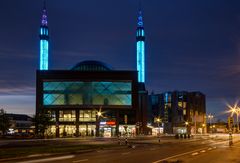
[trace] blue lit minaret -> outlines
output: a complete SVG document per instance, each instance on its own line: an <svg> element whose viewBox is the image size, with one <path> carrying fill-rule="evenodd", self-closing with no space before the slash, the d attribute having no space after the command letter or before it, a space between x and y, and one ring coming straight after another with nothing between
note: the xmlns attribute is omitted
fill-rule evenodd
<svg viewBox="0 0 240 163"><path fill-rule="evenodd" d="M48 24L47 17L46 2L44 1L43 13L42 14L40 30L40 36L39 34L40 38L40 70L48 70L48 66L49 44L49 35Z"/></svg>
<svg viewBox="0 0 240 163"><path fill-rule="evenodd" d="M142 10L140 9L138 12L138 16L137 29L136 38L137 46L136 44L137 56L137 64L138 78L138 82L140 82L144 83L145 81L145 36L143 22Z"/></svg>

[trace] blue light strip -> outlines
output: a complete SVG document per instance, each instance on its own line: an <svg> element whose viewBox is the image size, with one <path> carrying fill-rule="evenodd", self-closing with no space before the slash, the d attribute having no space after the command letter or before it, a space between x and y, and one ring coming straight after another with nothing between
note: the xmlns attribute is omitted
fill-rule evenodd
<svg viewBox="0 0 240 163"><path fill-rule="evenodd" d="M137 63L138 77L138 81L141 82L145 82L145 42L143 41L137 41Z"/></svg>
<svg viewBox="0 0 240 163"><path fill-rule="evenodd" d="M165 102L168 103L168 93L165 93Z"/></svg>
<svg viewBox="0 0 240 163"><path fill-rule="evenodd" d="M48 70L48 63L49 47L49 41L48 43L49 37L48 27L47 24L48 26L47 16L46 3L44 0L44 5L43 10L41 22L40 33L40 66L39 64L40 70Z"/></svg>
<svg viewBox="0 0 240 163"><path fill-rule="evenodd" d="M136 37L137 41L137 64L138 78L138 82L140 82L144 83L145 81L145 36L143 24L143 19L142 12L143 11L139 10L138 15L138 20Z"/></svg>
<svg viewBox="0 0 240 163"><path fill-rule="evenodd" d="M49 47L48 40L40 40L40 70L48 70L48 49Z"/></svg>

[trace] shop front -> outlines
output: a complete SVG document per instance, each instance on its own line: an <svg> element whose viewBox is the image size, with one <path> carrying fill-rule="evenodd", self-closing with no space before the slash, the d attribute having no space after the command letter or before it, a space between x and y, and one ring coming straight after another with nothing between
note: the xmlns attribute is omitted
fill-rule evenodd
<svg viewBox="0 0 240 163"><path fill-rule="evenodd" d="M88 124L81 124L83 125L79 125L79 136L95 136L96 134L96 125Z"/></svg>
<svg viewBox="0 0 240 163"><path fill-rule="evenodd" d="M59 125L59 131L60 137L72 137L76 135L76 125Z"/></svg>
<svg viewBox="0 0 240 163"><path fill-rule="evenodd" d="M112 137L116 136L116 122L114 121L108 121L106 122L100 122L99 133L100 136L103 137Z"/></svg>
<svg viewBox="0 0 240 163"><path fill-rule="evenodd" d="M131 136L135 136L136 134L136 126L134 125L119 125L119 132L120 136L129 136L127 137Z"/></svg>
<svg viewBox="0 0 240 163"><path fill-rule="evenodd" d="M154 127L156 128L152 128L152 135L154 136L158 136L159 134L163 134L163 127Z"/></svg>

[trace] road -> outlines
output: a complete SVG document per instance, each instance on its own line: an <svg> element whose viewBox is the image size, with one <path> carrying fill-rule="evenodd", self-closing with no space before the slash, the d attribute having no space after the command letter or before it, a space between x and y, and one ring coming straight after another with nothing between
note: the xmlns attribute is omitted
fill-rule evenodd
<svg viewBox="0 0 240 163"><path fill-rule="evenodd" d="M219 138L202 138L187 140L177 140L173 139L169 140L162 140L159 144L156 139L134 140L129 140L130 146L122 145L117 148L109 149L98 150L93 152L87 153L62 155L58 156L34 159L28 158L23 159L18 161L14 160L14 162L35 163L42 162L55 163L76 163L80 162L93 163L149 163L174 162L192 162L196 163L207 162L214 162L218 163L225 162L240 162L240 158L238 157L240 150L240 143L234 142L233 146L229 148L227 137ZM124 144L124 139L122 143Z"/></svg>

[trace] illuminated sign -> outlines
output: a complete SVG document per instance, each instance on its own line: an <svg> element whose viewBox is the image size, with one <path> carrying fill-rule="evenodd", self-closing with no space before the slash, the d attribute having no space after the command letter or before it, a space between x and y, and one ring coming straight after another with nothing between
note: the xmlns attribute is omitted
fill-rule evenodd
<svg viewBox="0 0 240 163"><path fill-rule="evenodd" d="M100 122L100 125L116 125L116 122L114 121L109 121L105 122Z"/></svg>
<svg viewBox="0 0 240 163"><path fill-rule="evenodd" d="M115 125L117 123L114 121L109 121L105 123L108 125Z"/></svg>
<svg viewBox="0 0 240 163"><path fill-rule="evenodd" d="M100 125L106 125L106 122L100 122Z"/></svg>

